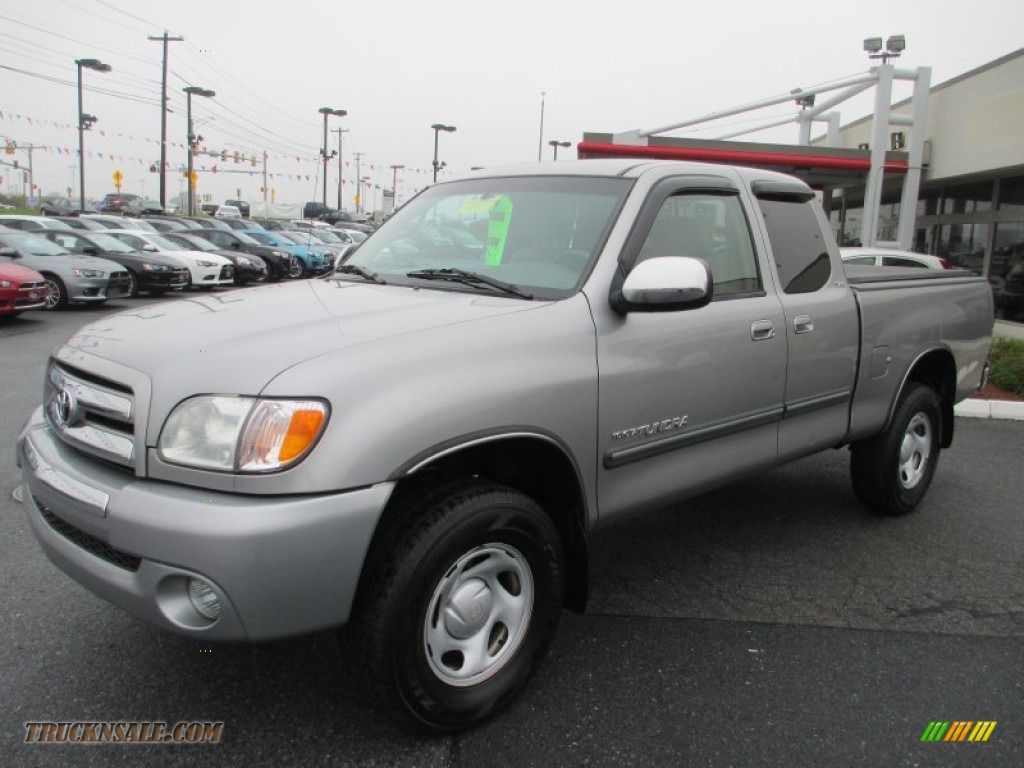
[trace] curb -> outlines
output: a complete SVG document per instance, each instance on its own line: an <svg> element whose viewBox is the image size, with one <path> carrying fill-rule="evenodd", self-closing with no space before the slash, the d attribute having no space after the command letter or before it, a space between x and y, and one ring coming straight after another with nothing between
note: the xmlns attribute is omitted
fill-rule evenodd
<svg viewBox="0 0 1024 768"><path fill-rule="evenodd" d="M959 417L1024 421L1024 402L999 400L989 400L974 398L970 398L961 402L954 407L954 415Z"/></svg>

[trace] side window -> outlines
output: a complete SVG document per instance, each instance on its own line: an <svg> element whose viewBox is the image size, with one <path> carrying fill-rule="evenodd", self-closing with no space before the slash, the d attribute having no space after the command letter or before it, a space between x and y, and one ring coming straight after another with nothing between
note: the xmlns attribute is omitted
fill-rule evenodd
<svg viewBox="0 0 1024 768"><path fill-rule="evenodd" d="M639 252L637 262L660 256L690 256L704 259L711 267L715 298L760 292L762 287L750 231L738 196L731 194L694 193L675 194L664 201Z"/></svg>
<svg viewBox="0 0 1024 768"><path fill-rule="evenodd" d="M82 253L82 247L78 238L72 235L61 233L54 238L58 245L69 252L78 253Z"/></svg>
<svg viewBox="0 0 1024 768"><path fill-rule="evenodd" d="M766 224L782 287L786 294L811 293L823 288L831 278L831 267L826 244L819 222L810 202L788 197L766 198L758 199Z"/></svg>
<svg viewBox="0 0 1024 768"><path fill-rule="evenodd" d="M875 265L875 258L870 256L863 256L859 257L856 257L844 260L844 263L858 265Z"/></svg>
<svg viewBox="0 0 1024 768"><path fill-rule="evenodd" d="M882 264L885 266L910 267L927 269L926 265L915 260L897 257L883 257Z"/></svg>

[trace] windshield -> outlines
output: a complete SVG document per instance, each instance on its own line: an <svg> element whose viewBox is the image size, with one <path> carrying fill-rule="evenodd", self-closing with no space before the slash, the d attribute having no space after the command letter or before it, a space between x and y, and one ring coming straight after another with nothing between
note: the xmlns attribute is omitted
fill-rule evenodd
<svg viewBox="0 0 1024 768"><path fill-rule="evenodd" d="M471 271L549 297L567 296L580 284L632 182L622 178L541 176L470 180L433 186L410 201L357 249L346 263L370 269L389 283L418 282L407 273L425 270L458 269ZM453 282L431 282L431 287L467 291L466 285Z"/></svg>
<svg viewBox="0 0 1024 768"><path fill-rule="evenodd" d="M246 233L238 231L232 231L232 233L241 243L251 245L258 245L265 244L256 239L252 234L261 234L259 233Z"/></svg>
<svg viewBox="0 0 1024 768"><path fill-rule="evenodd" d="M202 251L212 251L217 250L217 246L202 238L192 236L175 234L166 236L167 239L177 245L179 249L188 249Z"/></svg>
<svg viewBox="0 0 1024 768"><path fill-rule="evenodd" d="M154 233L148 235L147 239L161 250L176 251L187 250L187 248L169 239L163 235Z"/></svg>
<svg viewBox="0 0 1024 768"><path fill-rule="evenodd" d="M236 232L236 234L241 238L247 238L252 243L266 245L276 245L278 241L273 236L256 231L251 231L246 233Z"/></svg>
<svg viewBox="0 0 1024 768"><path fill-rule="evenodd" d="M0 247L12 247L23 252L41 256L62 255L67 255L68 251L57 244L44 237L29 233L5 233L0 234Z"/></svg>
<svg viewBox="0 0 1024 768"><path fill-rule="evenodd" d="M136 250L110 234L91 233L88 242L94 244L104 251L115 253L130 253Z"/></svg>
<svg viewBox="0 0 1024 768"><path fill-rule="evenodd" d="M277 233L281 240L292 244L308 246L311 242L310 234L293 232L282 231Z"/></svg>

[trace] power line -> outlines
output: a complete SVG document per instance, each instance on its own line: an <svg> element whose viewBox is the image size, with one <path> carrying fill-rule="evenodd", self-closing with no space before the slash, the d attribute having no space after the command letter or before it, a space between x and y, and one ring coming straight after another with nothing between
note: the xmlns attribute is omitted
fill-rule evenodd
<svg viewBox="0 0 1024 768"><path fill-rule="evenodd" d="M19 20L4 14L0 14L0 18L25 27L75 43L77 45L87 46L93 49L115 54L119 56L146 64L151 65L153 61L125 53L121 50L111 48L96 44L92 42L72 37Z"/></svg>
<svg viewBox="0 0 1024 768"><path fill-rule="evenodd" d="M100 87L83 85L83 90L123 99L151 105L160 103L154 100L114 91ZM6 65L0 64L0 69L6 70L55 83L72 87L77 87L77 82L65 80L54 76L50 76Z"/></svg>

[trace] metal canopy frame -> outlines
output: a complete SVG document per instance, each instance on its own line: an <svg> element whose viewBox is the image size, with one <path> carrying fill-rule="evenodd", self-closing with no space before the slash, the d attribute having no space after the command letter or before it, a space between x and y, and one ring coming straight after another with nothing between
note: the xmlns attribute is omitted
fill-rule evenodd
<svg viewBox="0 0 1024 768"><path fill-rule="evenodd" d="M931 68L900 69L886 62L863 73L811 88L793 90L789 93L651 129L639 129L606 135L587 136L578 146L579 156L621 155L675 159L686 158L717 162L744 162L752 164L866 172L861 238L863 245L911 249L918 197L923 168ZM803 106L796 116L726 134L714 142L666 137L661 134L793 101ZM862 151L851 157L851 150L839 148L840 115L832 108L873 87L875 91L875 105L866 168ZM896 241L878 241L877 232L883 179L886 170L904 174ZM799 145L808 149L796 152L779 145L760 145L759 151L745 151L725 140L794 122L799 126ZM895 114L892 108L892 87L895 80L914 82L909 114ZM907 127L906 153L887 152L890 129L895 126ZM815 122L826 123L825 153L820 146L811 147L811 129ZM830 98L815 104L817 94L834 93Z"/></svg>

